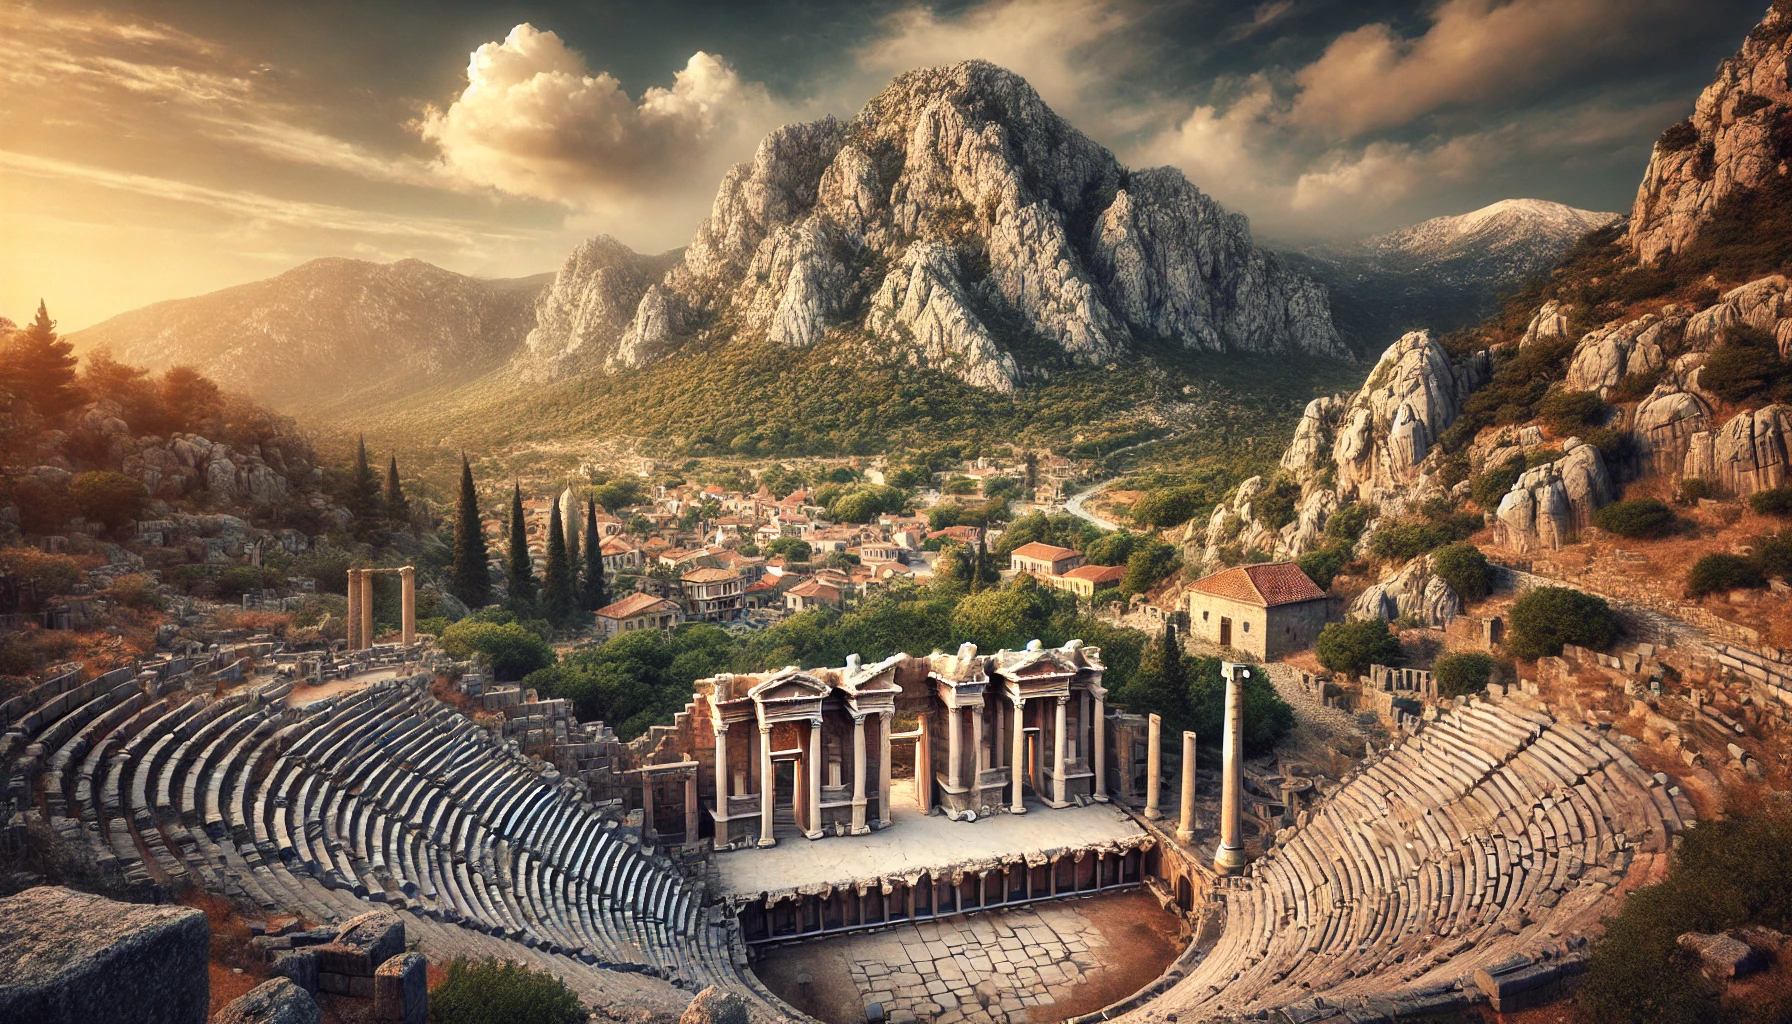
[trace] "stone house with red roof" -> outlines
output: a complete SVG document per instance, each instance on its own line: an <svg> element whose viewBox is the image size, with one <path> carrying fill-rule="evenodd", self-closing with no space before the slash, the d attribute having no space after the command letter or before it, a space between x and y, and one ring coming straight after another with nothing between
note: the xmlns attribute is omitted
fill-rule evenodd
<svg viewBox="0 0 1792 1024"><path fill-rule="evenodd" d="M1206 576L1191 585L1186 595L1190 634L1209 642L1240 651L1266 661L1312 647L1327 620L1330 605L1326 594L1292 561L1239 566Z"/></svg>

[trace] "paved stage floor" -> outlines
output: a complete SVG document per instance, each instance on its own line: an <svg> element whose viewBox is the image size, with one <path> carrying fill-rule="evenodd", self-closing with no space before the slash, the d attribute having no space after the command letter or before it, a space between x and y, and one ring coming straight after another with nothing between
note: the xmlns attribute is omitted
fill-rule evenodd
<svg viewBox="0 0 1792 1024"><path fill-rule="evenodd" d="M730 894L773 892L814 884L843 885L857 879L904 873L1039 851L1084 847L1143 834L1143 829L1111 804L1053 809L1030 801L1025 815L1002 814L972 822L951 821L942 815L922 816L915 806L913 780L892 780L893 824L887 829L860 837L784 838L774 848L737 850L717 855L714 862L721 891Z"/></svg>

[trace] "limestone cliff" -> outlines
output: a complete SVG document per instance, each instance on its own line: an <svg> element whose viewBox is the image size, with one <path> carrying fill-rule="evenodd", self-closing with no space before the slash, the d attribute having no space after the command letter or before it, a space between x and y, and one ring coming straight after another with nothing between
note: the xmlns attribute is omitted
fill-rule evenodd
<svg viewBox="0 0 1792 1024"><path fill-rule="evenodd" d="M1629 223L1629 245L1644 263L1653 263L1690 245L1723 201L1748 190L1758 189L1787 175L1792 146L1783 127L1792 103L1786 68L1792 49L1792 15L1776 2L1735 55L1720 64L1715 80L1700 95L1690 118L1669 128L1655 144L1648 169L1638 191Z"/></svg>
<svg viewBox="0 0 1792 1024"><path fill-rule="evenodd" d="M643 295L679 255L677 251L659 256L640 255L607 235L583 242L566 259L550 284L534 301L535 322L511 364L525 380L546 380L584 371L628 365L615 343L637 314Z"/></svg>
<svg viewBox="0 0 1792 1024"><path fill-rule="evenodd" d="M1347 354L1331 322L1324 290L1252 244L1245 218L1224 210L1173 169L1131 171L1048 108L1023 79L988 63L975 61L903 74L847 124L829 119L783 127L762 141L753 159L727 172L707 218L673 269L642 294L628 326L614 332L608 366L643 366L706 331L793 346L811 346L833 328L854 328L907 361L943 370L979 387L1009 390L1034 368L1016 350L1073 363L1097 364L1152 338L1206 351ZM605 304L605 330L617 323Z"/></svg>

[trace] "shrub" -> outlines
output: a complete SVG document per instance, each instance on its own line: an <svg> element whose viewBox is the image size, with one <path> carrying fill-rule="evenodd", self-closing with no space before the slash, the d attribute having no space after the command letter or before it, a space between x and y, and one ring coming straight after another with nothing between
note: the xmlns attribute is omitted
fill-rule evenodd
<svg viewBox="0 0 1792 1024"><path fill-rule="evenodd" d="M149 492L139 480L115 472L97 471L78 474L69 482L69 495L80 515L91 521L104 524L107 529L115 532L138 518L149 501Z"/></svg>
<svg viewBox="0 0 1792 1024"><path fill-rule="evenodd" d="M1602 529L1626 538L1660 538L1674 533L1677 528L1677 518L1670 507L1656 498L1647 497L1616 502L1598 510L1593 517L1593 524Z"/></svg>
<svg viewBox="0 0 1792 1024"><path fill-rule="evenodd" d="M479 621L471 617L450 625L440 636L440 646L453 657L463 659L478 653L486 656L496 677L501 680L518 680L534 671L553 665L556 660L555 652L539 634L516 622L500 623Z"/></svg>
<svg viewBox="0 0 1792 1024"><path fill-rule="evenodd" d="M1438 687L1439 694L1444 697L1456 697L1482 692L1490 680L1495 666L1494 658L1476 651L1445 655L1437 661L1433 668L1433 675Z"/></svg>
<svg viewBox="0 0 1792 1024"><path fill-rule="evenodd" d="M1539 407L1539 416L1546 427L1556 436L1563 437L1581 434L1603 423L1607 408L1596 391L1553 391L1545 397Z"/></svg>
<svg viewBox="0 0 1792 1024"><path fill-rule="evenodd" d="M0 548L0 570L12 576L20 583L33 585L38 599L72 593L86 581L84 573L73 559L65 555L44 553L32 548Z"/></svg>
<svg viewBox="0 0 1792 1024"><path fill-rule="evenodd" d="M1333 547L1301 556L1296 563L1303 572L1322 590L1329 589L1334 579L1342 570L1349 558L1348 547Z"/></svg>
<svg viewBox="0 0 1792 1024"><path fill-rule="evenodd" d="M1765 576L1792 577L1792 529L1771 537L1761 538L1756 560Z"/></svg>
<svg viewBox="0 0 1792 1024"><path fill-rule="evenodd" d="M1454 544L1441 549L1432 557L1432 571L1449 585L1466 604L1483 599L1492 591L1493 572L1484 554L1473 544Z"/></svg>
<svg viewBox="0 0 1792 1024"><path fill-rule="evenodd" d="M447 977L429 993L429 1020L435 1024L581 1024L588 1016L576 995L560 979L547 971L530 968L514 961L495 959L473 960L457 958L447 964Z"/></svg>
<svg viewBox="0 0 1792 1024"><path fill-rule="evenodd" d="M1134 520L1154 528L1164 528L1183 524L1200 512L1204 502L1205 492L1193 487L1183 486L1150 491L1132 505L1131 514Z"/></svg>
<svg viewBox="0 0 1792 1024"><path fill-rule="evenodd" d="M1569 588L1546 586L1527 591L1514 602L1509 615L1509 628L1505 646L1510 653L1522 658L1536 658L1559 655L1565 643L1598 650L1609 647L1619 633L1617 618L1604 599Z"/></svg>
<svg viewBox="0 0 1792 1024"><path fill-rule="evenodd" d="M1698 501L1711 498L1715 492L1709 482L1701 478L1683 478L1677 487L1676 500L1681 505L1695 505Z"/></svg>
<svg viewBox="0 0 1792 1024"><path fill-rule="evenodd" d="M122 606L139 609L161 609L165 604L156 591L154 583L149 577L139 574L127 574L115 578L105 592L107 596Z"/></svg>
<svg viewBox="0 0 1792 1024"><path fill-rule="evenodd" d="M1689 119L1675 123L1665 130L1659 138L1657 145L1662 152L1666 153L1682 151L1693 147L1698 144L1700 135L1698 130Z"/></svg>
<svg viewBox="0 0 1792 1024"><path fill-rule="evenodd" d="M1365 673L1371 664L1393 664L1401 657L1401 650L1398 639L1389 632L1387 623L1377 618L1361 621L1330 623L1323 628L1315 646L1315 652L1321 664L1331 671L1354 676Z"/></svg>
<svg viewBox="0 0 1792 1024"><path fill-rule="evenodd" d="M1433 522L1404 521L1382 527L1376 531L1371 540L1371 551L1377 557L1387 561L1402 562L1417 557L1454 540L1448 528Z"/></svg>
<svg viewBox="0 0 1792 1024"><path fill-rule="evenodd" d="M1751 589L1765 586L1766 582L1760 566L1753 560L1733 554L1719 553L1703 556L1692 568L1687 575L1686 592L1688 597L1697 598L1714 593L1736 589Z"/></svg>
<svg viewBox="0 0 1792 1024"><path fill-rule="evenodd" d="M1277 477L1269 488L1252 498L1251 503L1253 514L1272 530L1277 531L1295 520L1301 492L1300 486L1287 478Z"/></svg>
<svg viewBox="0 0 1792 1024"><path fill-rule="evenodd" d="M1471 496L1479 507L1491 511L1496 509L1503 496L1509 492L1526 468L1526 460L1522 454L1514 453L1499 465L1474 478L1471 487Z"/></svg>
<svg viewBox="0 0 1792 1024"><path fill-rule="evenodd" d="M1325 535L1332 538L1354 542L1360 538L1372 512L1371 506L1361 503L1352 503L1341 508L1328 518L1324 530Z"/></svg>
<svg viewBox="0 0 1792 1024"><path fill-rule="evenodd" d="M1780 358L1776 341L1773 335L1747 324L1736 324L1726 329L1724 341L1710 352L1699 378L1701 387L1729 403L1740 404L1759 399L1774 400L1792 396L1792 365Z"/></svg>
<svg viewBox="0 0 1792 1024"><path fill-rule="evenodd" d="M1758 492L1749 497L1749 504L1752 510L1759 514L1781 517L1792 517L1792 485L1783 485L1775 488Z"/></svg>

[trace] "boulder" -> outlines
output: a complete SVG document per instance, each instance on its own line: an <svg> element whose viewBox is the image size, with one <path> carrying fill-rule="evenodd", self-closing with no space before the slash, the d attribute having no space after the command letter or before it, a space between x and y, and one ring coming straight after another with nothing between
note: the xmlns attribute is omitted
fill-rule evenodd
<svg viewBox="0 0 1792 1024"><path fill-rule="evenodd" d="M1687 458L1694 436L1711 429L1710 408L1701 398L1682 389L1676 384L1664 381L1635 410L1631 433L1646 466L1658 474L1693 477L1702 475L1697 467L1687 466Z"/></svg>
<svg viewBox="0 0 1792 1024"><path fill-rule="evenodd" d="M1570 329L1569 322L1573 307L1550 299L1541 305L1531 319L1520 341L1520 350L1538 343L1557 340L1569 336Z"/></svg>
<svg viewBox="0 0 1792 1024"><path fill-rule="evenodd" d="M406 953L389 958L376 969L374 980L375 1019L398 1024L425 1024L428 1014L427 960L420 953Z"/></svg>
<svg viewBox="0 0 1792 1024"><path fill-rule="evenodd" d="M277 977L261 984L225 1006L211 1019L211 1024L321 1024L320 1008L311 994L286 977Z"/></svg>
<svg viewBox="0 0 1792 1024"><path fill-rule="evenodd" d="M1432 627L1445 627L1461 612L1462 604L1460 598L1444 580L1430 573L1430 558L1417 558L1410 561L1391 578L1369 586L1353 601L1347 615L1355 619L1379 618L1391 622L1404 618L1415 620Z"/></svg>
<svg viewBox="0 0 1792 1024"><path fill-rule="evenodd" d="M1690 439L1683 472L1685 476L1704 478L1723 493L1746 495L1784 485L1789 480L1788 467L1792 454L1792 407L1775 404L1755 411L1738 413L1719 430L1696 434Z"/></svg>
<svg viewBox="0 0 1792 1024"><path fill-rule="evenodd" d="M1555 462L1525 471L1501 501L1495 514L1495 541L1518 551L1558 548L1572 541L1579 531L1590 525L1592 513L1612 500L1613 484L1598 449L1572 438L1566 443L1563 457Z"/></svg>
<svg viewBox="0 0 1792 1024"><path fill-rule="evenodd" d="M53 1024L204 1024L209 1008L209 930L204 913L191 908L126 904L60 887L37 887L0 901L0 1020Z"/></svg>
<svg viewBox="0 0 1792 1024"><path fill-rule="evenodd" d="M712 985L700 991L691 1001L679 1019L678 1024L751 1024L746 1003L738 996Z"/></svg>
<svg viewBox="0 0 1792 1024"><path fill-rule="evenodd" d="M1666 364L1663 344L1678 333L1683 320L1668 320L1657 314L1651 313L1629 321L1608 325L1585 336L1577 345L1564 380L1567 389L1579 391L1599 391L1602 398L1609 398L1611 392L1624 378L1664 369Z"/></svg>

